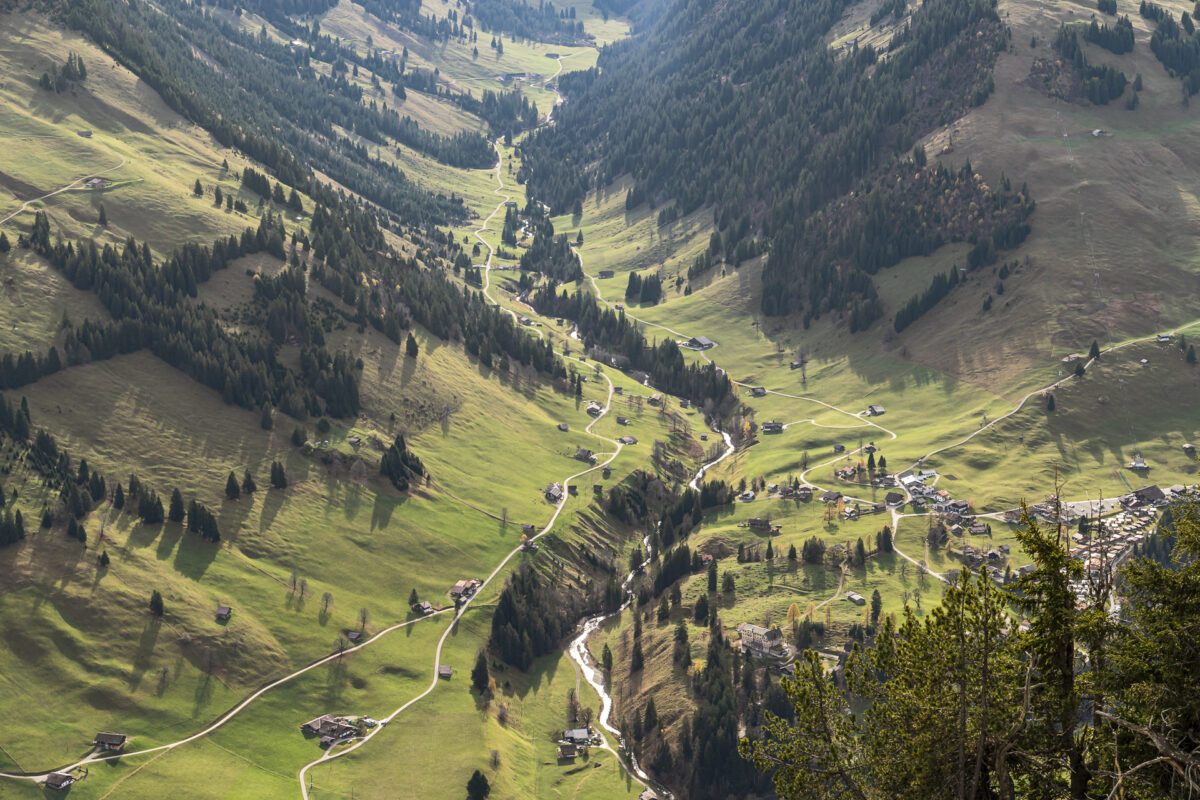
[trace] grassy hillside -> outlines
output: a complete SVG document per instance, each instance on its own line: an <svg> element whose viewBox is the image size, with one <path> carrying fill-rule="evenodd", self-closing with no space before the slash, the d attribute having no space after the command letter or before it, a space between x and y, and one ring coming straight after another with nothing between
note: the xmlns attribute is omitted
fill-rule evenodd
<svg viewBox="0 0 1200 800"><path fill-rule="evenodd" d="M412 618L408 593L447 607L446 587L462 577L485 576L518 543L521 522L542 526L553 511L540 494L545 484L585 468L571 457L580 444L603 450L581 431L590 420L580 402L533 373L487 370L455 343L415 331L420 353L415 359L373 329L341 326L326 344L361 359L362 414L322 432L304 423L314 451L307 456L289 442L295 422L278 413L274 430L263 430L258 413L237 409L145 351L68 369L21 389L33 420L114 484L134 473L165 497L175 488L215 510L223 539L214 547L172 522L148 526L104 503L83 520L87 547L64 536L65 517L38 531L42 507L57 500L7 447L4 485L27 520L27 542L5 550L0 606L15 618L4 653L14 716L25 696L38 706L1 746L7 770L42 770L80 757L97 729L125 730L140 750L192 735L259 687L334 651L340 635L364 626L367 636ZM39 209L48 212L54 234L117 244L132 235L164 255L186 241L206 242L255 224L258 196L240 190L235 175L252 163L171 112L147 87L93 46L34 15L5 14L0 126L18 157L3 167L5 230L13 242ZM294 727L324 711L384 715L421 691L432 677L433 649L447 623L437 616L389 634L375 644L270 691L229 724L181 748L97 765L73 791L80 796L158 796L164 780L201 796L293 796L298 769L321 752ZM608 797L636 794L610 756L605 769L533 768L574 677L564 664L505 679L502 694L516 724L506 729L472 711L456 721L480 732L453 738L462 772L446 770L444 791L455 791L499 749L498 797L522 794ZM30 251L16 249L0 258L7 314L0 345L14 351L61 345L64 326L108 318L94 294L77 290ZM228 331L242 332L254 297L248 270L273 275L283 264L263 254L242 260L201 287L199 300L217 309ZM487 599L463 621L445 656L460 674L413 713L436 716L458 704L474 709L465 674L487 635ZM495 205L490 173L454 169L398 145L397 162L431 188L461 195L481 217ZM403 430L432 473L432 481L405 496L377 476L381 449ZM544 80L560 68L539 46L513 44L497 64L454 73L453 62L439 63L448 79L492 87L499 71L541 71ZM479 119L413 91L412 114L440 132L483 128ZM37 88L39 74L71 50L89 65L89 80L62 95ZM556 536L605 548L606 531L571 534L578 513L591 502L587 490L561 514ZM253 472L259 491L232 502L223 497L226 474ZM612 483L647 462L649 447L628 449L613 465ZM665 424L651 413L634 413L630 431L650 441ZM212 203L213 185L248 203L250 214L228 212ZM291 485L285 490L268 489L268 466L282 461ZM151 590L162 592L166 614L158 621L145 612ZM364 788L320 769L314 784ZM111 184L100 192L71 185L101 173ZM217 603L236 609L226 626L212 619ZM298 347L283 346L282 362L298 360ZM236 752L240 772L218 763ZM196 777L224 771L221 786ZM22 782L5 791L41 795ZM191 196L197 177L206 188L204 199ZM109 225L95 224L102 202ZM554 95L534 88L547 107Z"/></svg>
<svg viewBox="0 0 1200 800"><path fill-rule="evenodd" d="M653 455L660 440L687 473L717 441L696 409L653 409L631 399L651 390L613 368L576 360L582 343L520 301L517 272L494 271L486 278L500 307L531 320L523 334L549 341L586 380L580 396L526 367L490 368L469 353L461 331L444 340L413 324L417 355L355 318L356 308L311 282L308 302L335 323L324 330L325 347L356 362L360 411L341 420L303 420L236 407L146 350L67 368L6 394L65 449L115 484L134 474L166 499L174 488L215 512L222 540L212 545L173 522L149 525L103 501L82 520L86 544L66 537L67 512L20 448L0 442L4 498L25 517L26 541L0 550L0 612L8 622L0 653L1 709L17 722L0 738L0 771L40 771L81 758L97 730L123 730L138 751L193 736L260 688L335 652L351 630L380 638L270 689L227 724L176 748L92 765L76 797L197 797L294 797L300 770L322 752L295 727L322 712L386 716L426 691L450 612L418 621L408 607L409 591L445 610L454 581L488 575L518 544L524 523L541 530L554 514L543 487L589 468L572 457L580 446L611 456L617 436L637 437L611 461L612 475L582 474L538 555L517 555L577 594L607 579L607 564L626 565L638 535L597 512L592 485L608 490L642 468L666 477L671 469ZM815 320L762 316L765 253L688 278L716 228L711 202L659 226L663 205L627 208L628 174L587 194L580 215L553 213L555 232L582 235L582 267L605 304L623 303L630 272L661 274L664 301L627 307L649 340L708 335L718 347L685 358L718 363L738 382L739 448L708 475L726 482L804 480L878 502L887 491L849 485L832 473L862 456L834 454L873 442L895 472L924 459L951 492L990 512L1043 496L1057 477L1071 499L1125 492L1126 483L1194 483L1197 466L1179 446L1200 439L1191 404L1200 374L1177 347L1136 341L1054 389L1054 412L1039 390L1067 375L1061 357L1192 323L1200 277L1191 229L1200 226L1193 171L1196 126L1174 80L1148 51L1148 25L1134 14L1135 51L1120 57L1087 45L1087 59L1144 77L1137 110L1053 100L1027 80L1060 23L1087 20L1090 6L1002 0L997 13L1013 34L997 59L991 98L921 141L931 160L957 169L968 160L986 183L1027 182L1037 206L1029 239L1000 263L974 271L935 308L898 335L890 320L934 278L965 263L971 244L962 241L880 271L874 279L884 317L866 332L849 335L846 315L831 312ZM14 242L45 211L54 236L119 246L132 235L158 256L255 226L263 207L237 176L259 165L188 122L107 53L36 13L0 14L0 131L0 226ZM314 796L458 797L474 768L487 773L495 797L634 798L640 792L608 750L558 764L552 734L565 727L568 692L593 709L599 703L562 652L541 657L526 674L493 661L496 696L483 701L468 683L506 573L502 572L448 634L440 659L456 672L350 756L324 761L309 772ZM912 561L942 573L961 564L947 549L927 549L924 517L900 518L893 552L844 571L785 559L814 535L832 544L872 543L891 513L830 521L823 503L760 499L709 510L687 544L733 577L735 591L714 596L727 638L740 622L785 625L791 605L828 627L824 645L841 646L868 610L845 601L845 592L880 593L885 615L920 601L919 617L937 604L940 585ZM597 49L504 40L503 54L459 40L431 43L344 0L318 17L322 32L357 50L401 51L450 91L520 90L547 115L560 74L597 65ZM594 656L611 647L617 720L632 718L653 698L671 743L698 701L688 690L713 635L692 614L708 583L702 571L681 578L681 603L660 623L651 604L618 615L588 642ZM445 231L478 266L488 257L473 237L500 248L503 213L478 230L504 199L523 200L519 144L499 143L500 170L458 167L390 138L382 145L343 127L335 131L426 191L462 199L467 215ZM70 328L111 319L95 293L78 289L29 249L0 254L0 351L60 349ZM226 335L260 337L255 283L285 266L262 251L238 260L200 286L195 302L215 310ZM402 103L362 69L352 83L437 134L487 131L486 122L444 98L411 89ZM387 231L387 244L465 287L431 229L414 223ZM869 26L878 2L849 4L824 41L881 45L899 29L895 20ZM401 433L431 475L400 494L378 473L382 452ZM40 74L70 51L86 59L90 77L61 94L38 88ZM627 36L630 26L581 0L567 0L600 44ZM225 21L279 43L291 38L264 18L214 10ZM773 560L737 561L737 549L764 552L769 537L743 524L766 515L777 525ZM610 381L623 392L589 435L586 402L606 399ZM995 521L993 533L952 544L1016 545L1012 528ZM631 673L633 616L642 614L645 670ZM674 663L672 638L685 620L693 672ZM259 489L229 501L225 478L252 472ZM279 364L299 372L303 348L291 337L276 349ZM286 218L286 233L308 231L315 200ZM27 781L5 781L3 796L41 796ZM248 205L245 213L214 205L214 187ZM1121 469L1136 451L1152 464L1144 478ZM283 464L290 486L268 488L272 462ZM157 620L147 610L151 591L162 592L166 614ZM750 434L766 420L788 424L780 435ZM492 262L512 268L529 238ZM235 608L227 625L213 619L219 603ZM450 6L426 1L421 13L444 16ZM377 271L359 283L385 295ZM869 403L887 407L882 418L864 416ZM1014 545L1011 566L1028 560Z"/></svg>

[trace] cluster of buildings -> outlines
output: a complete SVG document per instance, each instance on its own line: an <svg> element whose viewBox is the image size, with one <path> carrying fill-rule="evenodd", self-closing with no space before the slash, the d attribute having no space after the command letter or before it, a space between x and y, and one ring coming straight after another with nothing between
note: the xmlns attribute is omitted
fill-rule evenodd
<svg viewBox="0 0 1200 800"><path fill-rule="evenodd" d="M850 498L835 490L830 490L825 492L820 496L820 500L828 505L842 503L841 516L843 520L850 521L858 519L865 514L875 514L887 512L889 506L885 503L857 503Z"/></svg>
<svg viewBox="0 0 1200 800"><path fill-rule="evenodd" d="M558 759L563 760L572 760L593 745L602 743L599 737L593 730L589 724L584 727L561 731L558 743Z"/></svg>
<svg viewBox="0 0 1200 800"><path fill-rule="evenodd" d="M753 517L742 523L738 523L738 527L746 527L753 530L767 532L774 534L781 532L781 525L773 524L769 518L763 518Z"/></svg>
<svg viewBox="0 0 1200 800"><path fill-rule="evenodd" d="M1096 576L1106 569L1110 570L1127 558L1133 547L1145 539L1145 529L1153 523L1155 516L1154 508L1138 508L1118 513L1099 521L1086 533L1074 533L1073 538L1074 543L1070 552L1073 558L1082 562L1087 574Z"/></svg>
<svg viewBox="0 0 1200 800"><path fill-rule="evenodd" d="M921 512L930 509L948 525L960 524L965 522L969 524L973 517L969 501L956 499L946 490L938 490L935 485L925 482L929 478L937 478L937 472L930 470L920 470L900 478L900 484L907 490L911 497L910 504L914 512Z"/></svg>
<svg viewBox="0 0 1200 800"><path fill-rule="evenodd" d="M469 598L474 595L479 588L483 585L482 581L478 579L466 579L456 582L449 591L451 598L455 600L464 600Z"/></svg>
<svg viewBox="0 0 1200 800"><path fill-rule="evenodd" d="M359 734L359 727L353 719L348 717L341 717L325 714L301 725L299 730L307 736L318 737L321 748L328 748L346 741Z"/></svg>

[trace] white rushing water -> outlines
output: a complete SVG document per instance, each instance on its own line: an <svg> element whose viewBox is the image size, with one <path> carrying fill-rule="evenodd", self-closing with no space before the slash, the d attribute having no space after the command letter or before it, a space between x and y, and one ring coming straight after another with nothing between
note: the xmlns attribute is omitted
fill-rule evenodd
<svg viewBox="0 0 1200 800"><path fill-rule="evenodd" d="M624 579L621 586L624 599L619 609L613 612L590 617L583 621L577 635L570 643L567 650L568 655L575 663L589 685L597 692L601 702L598 724L615 739L618 748L604 747L617 754L627 772L638 781L651 788L661 797L672 800L675 796L648 776L641 767L632 751L627 749L619 731L612 723L613 700L608 692L604 675L587 646L587 639L607 621L629 608L633 601L632 584L634 579L649 563L653 555L650 535L643 538L645 559L636 569L629 572ZM696 491L706 471L732 454L735 448L728 433L718 431L724 440L725 448L721 455L701 466L688 486Z"/></svg>

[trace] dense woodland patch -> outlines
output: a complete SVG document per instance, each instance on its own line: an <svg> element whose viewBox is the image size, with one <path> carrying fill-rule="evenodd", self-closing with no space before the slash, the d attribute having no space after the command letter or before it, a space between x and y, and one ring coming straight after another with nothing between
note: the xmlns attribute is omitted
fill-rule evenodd
<svg viewBox="0 0 1200 800"><path fill-rule="evenodd" d="M529 199L570 208L589 190L629 173L635 178L626 206L663 206L658 219L663 225L710 205L718 230L693 275L721 261L734 265L769 248L764 274L763 311L772 315L800 313L808 320L829 312L849 315L851 329L865 329L883 313L870 274L942 242L991 238L1012 247L1024 237L1012 221L1032 208L1024 198L998 190L988 203L1011 211L970 226L950 223L947 214L892 217L898 189L884 177L907 156L916 139L986 100L993 87L991 68L1007 37L992 3L969 0L935 0L919 7L883 53L853 45L835 53L824 38L848 6L839 0L716 3L711 0L677 0L645 37L604 48L597 69L564 76L559 82L568 99L553 128L540 131L522 144ZM938 179L947 199L964 199L948 216L964 219L971 214L974 177L953 171ZM838 224L848 218L857 235L849 243ZM896 230L915 224L918 232L894 243Z"/></svg>

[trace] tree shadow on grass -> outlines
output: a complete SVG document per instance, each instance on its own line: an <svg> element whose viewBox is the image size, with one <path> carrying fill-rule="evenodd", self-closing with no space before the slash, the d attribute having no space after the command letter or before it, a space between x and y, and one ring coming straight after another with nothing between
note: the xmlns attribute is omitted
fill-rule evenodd
<svg viewBox="0 0 1200 800"><path fill-rule="evenodd" d="M161 561L166 560L170 555L182 538L184 533L184 525L181 523L164 523L161 527L161 531L162 535L156 549L156 557Z"/></svg>
<svg viewBox="0 0 1200 800"><path fill-rule="evenodd" d="M260 517L259 526L260 532L265 531L270 528L278 514L285 499L286 490L272 489L266 490L267 494L264 500Z"/></svg>
<svg viewBox="0 0 1200 800"><path fill-rule="evenodd" d="M245 495L237 501L226 500L222 502L218 518L218 524L223 540L234 544L238 539L244 523L253 510L253 495Z"/></svg>
<svg viewBox="0 0 1200 800"><path fill-rule="evenodd" d="M139 549L149 546L159 534L163 526L162 524L149 525L138 521L132 525L123 551L127 552L133 549Z"/></svg>
<svg viewBox="0 0 1200 800"><path fill-rule="evenodd" d="M179 546L174 563L175 570L181 574L194 580L199 580L204 574L215 558L220 547L217 543L206 541L197 534L183 536Z"/></svg>
<svg viewBox="0 0 1200 800"><path fill-rule="evenodd" d="M326 679L324 693L327 708L333 708L339 703L343 695L347 681L347 667L344 657L327 662Z"/></svg>
<svg viewBox="0 0 1200 800"><path fill-rule="evenodd" d="M209 704L211 702L216 683L211 674L207 672L203 672L202 677L199 682L194 693L193 717L198 717Z"/></svg>
<svg viewBox="0 0 1200 800"><path fill-rule="evenodd" d="M152 655L158 639L162 623L161 618L151 617L146 623L140 637L137 649L133 655L132 668L128 683L129 691L135 691L139 685L145 672L149 669Z"/></svg>
<svg viewBox="0 0 1200 800"><path fill-rule="evenodd" d="M396 497L390 496L386 489L377 493L372 511L370 530L384 529L388 527L393 512L407 502L407 495L401 495Z"/></svg>

